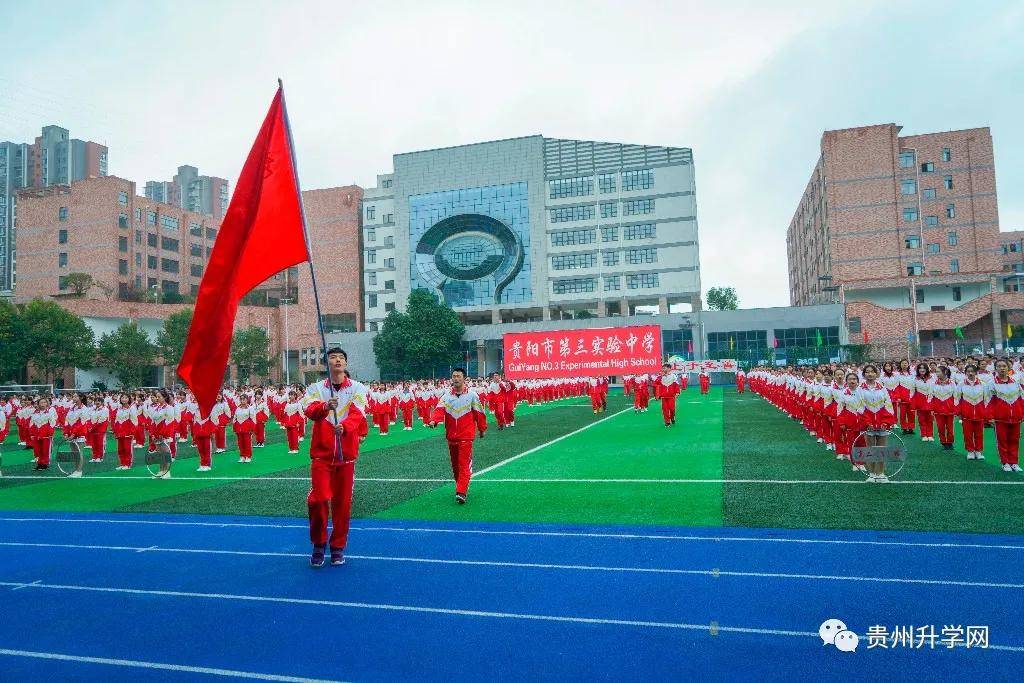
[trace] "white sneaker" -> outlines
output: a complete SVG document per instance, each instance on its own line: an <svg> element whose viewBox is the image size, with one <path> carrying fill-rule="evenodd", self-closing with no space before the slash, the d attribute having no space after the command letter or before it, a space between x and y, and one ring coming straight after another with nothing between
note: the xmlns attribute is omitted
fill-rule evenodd
<svg viewBox="0 0 1024 683"><path fill-rule="evenodd" d="M300 452L297 450L289 450L288 453L291 454L297 454Z"/></svg>
<svg viewBox="0 0 1024 683"><path fill-rule="evenodd" d="M178 440L179 443L182 443L187 442L187 438L181 437L179 437Z"/></svg>
<svg viewBox="0 0 1024 683"><path fill-rule="evenodd" d="M69 474L67 478L81 478L82 476L82 472L76 470Z"/></svg>
<svg viewBox="0 0 1024 683"><path fill-rule="evenodd" d="M834 444L827 444L826 449L830 451L834 451L835 449L835 448Z"/></svg>
<svg viewBox="0 0 1024 683"><path fill-rule="evenodd" d="M1023 471L1019 464L1015 463L1014 463L1012 464L1011 465L1011 470L1018 473Z"/></svg>
<svg viewBox="0 0 1024 683"><path fill-rule="evenodd" d="M968 452L966 456L967 461L971 461L975 460L975 456L974 452Z"/></svg>
<svg viewBox="0 0 1024 683"><path fill-rule="evenodd" d="M976 460L985 460L985 457L983 453L979 452L975 452L975 456Z"/></svg>
<svg viewBox="0 0 1024 683"><path fill-rule="evenodd" d="M127 466L122 465L120 466L119 466L115 469L122 471L128 470L130 468Z"/></svg>
<svg viewBox="0 0 1024 683"><path fill-rule="evenodd" d="M241 463L243 463L247 460L243 457L239 457L238 461L236 462Z"/></svg>
<svg viewBox="0 0 1024 683"><path fill-rule="evenodd" d="M220 453L224 453L225 451L225 449L217 449L216 448L215 453L219 454Z"/></svg>
<svg viewBox="0 0 1024 683"><path fill-rule="evenodd" d="M1002 471L1005 472L1011 472L1013 471L1010 464L1007 463L1002 465Z"/></svg>
<svg viewBox="0 0 1024 683"><path fill-rule="evenodd" d="M92 463L97 463L102 462L102 459L101 458L97 458L93 457L95 458L91 458L89 462Z"/></svg>

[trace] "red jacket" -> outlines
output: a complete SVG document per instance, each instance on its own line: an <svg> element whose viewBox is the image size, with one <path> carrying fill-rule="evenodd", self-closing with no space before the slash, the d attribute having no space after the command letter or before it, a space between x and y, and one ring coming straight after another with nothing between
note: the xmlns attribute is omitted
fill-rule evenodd
<svg viewBox="0 0 1024 683"><path fill-rule="evenodd" d="M478 431L481 435L486 432L487 424L486 416L483 405L478 396L472 389L466 389L462 394L456 394L450 389L440 399L431 416L431 423L436 424L444 422L447 440L452 441L468 440L473 441Z"/></svg>
<svg viewBox="0 0 1024 683"><path fill-rule="evenodd" d="M655 392L656 398L662 399L676 397L680 392L680 387L678 383L674 381L667 385L664 384L663 379L659 379L655 384Z"/></svg>
<svg viewBox="0 0 1024 683"><path fill-rule="evenodd" d="M334 389L329 379L309 386L303 399L304 413L313 422L310 444L310 456L312 460L343 461L349 462L357 459L360 439L367 434L368 428L365 413L367 402L367 389L360 383L346 378L339 390ZM338 407L334 412L327 406L332 397L338 399ZM335 424L340 424L344 430L338 439L335 432ZM339 442L341 452L337 453Z"/></svg>

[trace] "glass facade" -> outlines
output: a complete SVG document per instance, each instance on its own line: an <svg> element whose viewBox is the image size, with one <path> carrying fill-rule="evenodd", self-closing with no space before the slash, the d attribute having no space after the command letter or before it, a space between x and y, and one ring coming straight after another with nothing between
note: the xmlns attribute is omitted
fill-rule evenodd
<svg viewBox="0 0 1024 683"><path fill-rule="evenodd" d="M532 299L530 251L530 224L527 183L520 183L443 191L409 197L409 234L413 252L410 265L411 289L426 288L438 294L452 307L491 306L498 304L528 304Z"/></svg>
<svg viewBox="0 0 1024 683"><path fill-rule="evenodd" d="M742 330L740 331L718 332L707 333L708 354L728 351L746 351L767 348L767 330ZM780 339L780 347L782 344Z"/></svg>
<svg viewBox="0 0 1024 683"><path fill-rule="evenodd" d="M839 326L828 326L830 327L774 329L774 335L778 343L778 348L793 347L812 347L817 346L817 338L820 333L823 346L837 346L839 342Z"/></svg>

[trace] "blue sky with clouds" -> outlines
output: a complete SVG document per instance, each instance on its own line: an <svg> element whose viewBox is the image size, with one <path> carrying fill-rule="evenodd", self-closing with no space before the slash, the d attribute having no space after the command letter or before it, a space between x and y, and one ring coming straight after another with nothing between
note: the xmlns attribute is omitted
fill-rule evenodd
<svg viewBox="0 0 1024 683"><path fill-rule="evenodd" d="M743 307L788 304L785 230L817 158L822 130L891 122L908 134L990 125L995 144L1001 229L1024 229L1024 2L650 2L435 2L341 3L225 1L46 3L46 13L16 0L0 0L0 43L5 46L0 79L0 140L31 140L44 124L57 123L110 147L110 172L135 181L169 178L181 163L234 180L280 76L285 78L304 188L374 183L376 173L390 170L392 153L529 134L693 147L696 165L703 285L736 285Z"/></svg>

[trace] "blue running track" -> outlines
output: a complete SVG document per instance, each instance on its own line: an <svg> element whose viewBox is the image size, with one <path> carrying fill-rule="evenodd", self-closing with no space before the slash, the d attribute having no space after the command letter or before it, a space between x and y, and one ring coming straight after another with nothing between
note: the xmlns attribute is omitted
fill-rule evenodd
<svg viewBox="0 0 1024 683"><path fill-rule="evenodd" d="M312 571L307 565L306 520L283 518L0 513L0 680L193 680L210 676L273 680L679 679L683 676L732 680L969 679L1007 680L1024 670L1024 538L999 536L794 530L563 527L550 525L448 524L355 520L346 566ZM868 649L867 629L875 624L893 627L988 626L990 647ZM817 634L819 623L837 617L862 638L857 653L844 653L822 643Z"/></svg>

